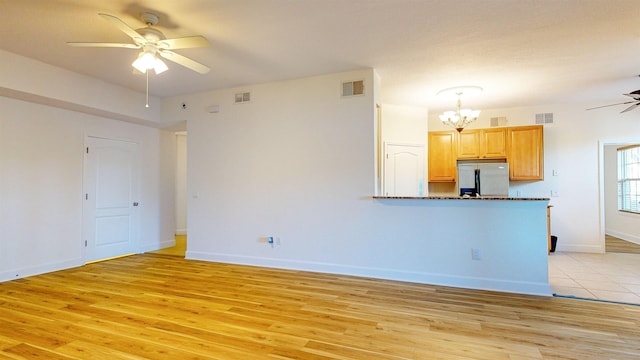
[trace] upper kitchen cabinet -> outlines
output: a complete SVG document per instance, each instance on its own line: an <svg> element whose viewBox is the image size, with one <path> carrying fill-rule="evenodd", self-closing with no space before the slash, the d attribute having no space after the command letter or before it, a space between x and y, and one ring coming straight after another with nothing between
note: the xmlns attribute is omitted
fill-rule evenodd
<svg viewBox="0 0 640 360"><path fill-rule="evenodd" d="M537 125L535 126L529 126L511 127L507 128L507 151L509 166L510 180L521 180L525 181L534 180L543 180L543 164L544 160L543 145L543 126Z"/></svg>
<svg viewBox="0 0 640 360"><path fill-rule="evenodd" d="M456 182L456 131L436 131L428 133L428 182Z"/></svg>
<svg viewBox="0 0 640 360"><path fill-rule="evenodd" d="M483 129L465 130L458 134L458 148L457 159L485 159L506 158L506 128L487 128Z"/></svg>
<svg viewBox="0 0 640 360"><path fill-rule="evenodd" d="M480 136L481 130L464 130L458 134L458 145L457 158L462 159L475 159L480 157Z"/></svg>
<svg viewBox="0 0 640 360"><path fill-rule="evenodd" d="M506 128L488 128L482 130L481 139L483 154L483 158L505 158L507 155L507 133Z"/></svg>

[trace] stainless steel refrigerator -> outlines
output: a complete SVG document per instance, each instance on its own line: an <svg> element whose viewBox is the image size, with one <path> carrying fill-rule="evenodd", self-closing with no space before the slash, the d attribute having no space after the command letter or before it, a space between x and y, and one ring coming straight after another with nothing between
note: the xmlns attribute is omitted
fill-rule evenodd
<svg viewBox="0 0 640 360"><path fill-rule="evenodd" d="M507 162L466 162L459 161L457 168L458 179L457 186L459 196L463 196L467 195L472 197L483 196L508 197L509 193L509 168Z"/></svg>

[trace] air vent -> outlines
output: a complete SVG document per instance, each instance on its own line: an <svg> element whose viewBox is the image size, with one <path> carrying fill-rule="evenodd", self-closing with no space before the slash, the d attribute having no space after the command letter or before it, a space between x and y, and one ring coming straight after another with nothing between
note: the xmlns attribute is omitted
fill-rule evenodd
<svg viewBox="0 0 640 360"><path fill-rule="evenodd" d="M356 81L342 82L342 96L345 97L361 95L365 94L364 93L364 82L363 80L360 80Z"/></svg>
<svg viewBox="0 0 640 360"><path fill-rule="evenodd" d="M537 113L539 114L535 114L535 124L540 125L549 124L553 124L553 113Z"/></svg>
<svg viewBox="0 0 640 360"><path fill-rule="evenodd" d="M239 103L245 103L250 102L251 96L250 97L250 92L244 92L242 93L236 93L235 96L234 103L238 104Z"/></svg>
<svg viewBox="0 0 640 360"><path fill-rule="evenodd" d="M490 118L490 127L494 127L505 126L507 125L507 118L503 116L504 117L494 117Z"/></svg>

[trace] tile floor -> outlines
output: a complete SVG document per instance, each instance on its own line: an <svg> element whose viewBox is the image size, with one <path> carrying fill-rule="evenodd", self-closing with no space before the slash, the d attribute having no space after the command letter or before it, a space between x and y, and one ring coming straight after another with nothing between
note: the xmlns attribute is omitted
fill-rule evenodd
<svg viewBox="0 0 640 360"><path fill-rule="evenodd" d="M555 252L550 254L549 261L549 279L554 294L627 303L640 304L640 254L618 253L593 254L587 253Z"/></svg>

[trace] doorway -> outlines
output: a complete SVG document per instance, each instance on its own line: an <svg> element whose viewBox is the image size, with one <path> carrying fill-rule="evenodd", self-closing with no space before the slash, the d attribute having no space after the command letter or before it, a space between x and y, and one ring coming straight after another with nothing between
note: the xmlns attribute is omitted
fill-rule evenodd
<svg viewBox="0 0 640 360"><path fill-rule="evenodd" d="M139 163L138 144L126 141L89 136L85 138L83 186L83 224L84 258L85 262L93 262L134 253L138 251L139 231Z"/></svg>
<svg viewBox="0 0 640 360"><path fill-rule="evenodd" d="M158 254L185 257L187 245L187 204L188 200L187 189L187 135L186 131L180 131L175 133L176 138L176 153L175 176L175 222L176 226L174 238L175 242L174 246L169 247L154 251L151 253Z"/></svg>
<svg viewBox="0 0 640 360"><path fill-rule="evenodd" d="M640 254L620 250L638 248L640 223L640 217L635 214L625 213L618 211L617 166L617 148L630 143L638 143L638 141L618 142L600 142L599 154L600 238L600 247L601 253L556 253L549 257L550 282L554 293L560 296L583 298L634 304L640 305ZM629 219L636 223L628 223Z"/></svg>
<svg viewBox="0 0 640 360"><path fill-rule="evenodd" d="M623 252L636 253L640 246L640 234L637 229L640 229L640 215L618 210L618 148L630 144L629 142L619 143L608 143L602 144L601 150L602 156L601 175L602 183L600 191L603 207L602 211L603 227L602 233L603 241L603 248L604 252ZM636 144L639 142L632 142Z"/></svg>

